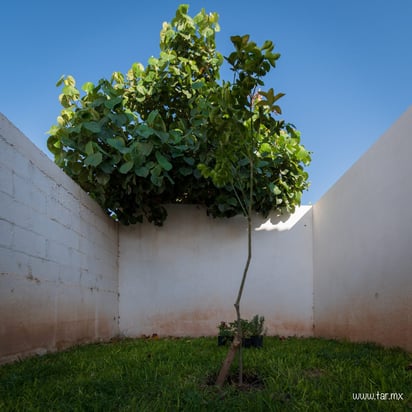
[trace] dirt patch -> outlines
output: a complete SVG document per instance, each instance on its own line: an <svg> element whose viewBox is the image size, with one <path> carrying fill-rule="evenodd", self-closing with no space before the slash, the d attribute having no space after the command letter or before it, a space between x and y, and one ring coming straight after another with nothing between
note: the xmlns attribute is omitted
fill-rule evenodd
<svg viewBox="0 0 412 412"><path fill-rule="evenodd" d="M229 385L235 387L239 390L244 391L259 390L263 390L265 386L264 387L264 382L262 378L256 373L252 372L244 372L243 377L243 383L239 385L239 377L238 372L232 372L228 377L226 381L225 385ZM208 377L206 381L206 386L215 386L216 381L217 377L217 374L213 374Z"/></svg>
<svg viewBox="0 0 412 412"><path fill-rule="evenodd" d="M304 375L309 378L318 378L323 376L324 374L325 376L325 371L322 370L317 368L312 368L304 371Z"/></svg>

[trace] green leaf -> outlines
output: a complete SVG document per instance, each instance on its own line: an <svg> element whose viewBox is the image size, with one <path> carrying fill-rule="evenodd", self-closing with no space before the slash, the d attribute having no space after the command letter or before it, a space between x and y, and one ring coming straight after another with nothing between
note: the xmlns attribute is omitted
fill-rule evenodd
<svg viewBox="0 0 412 412"><path fill-rule="evenodd" d="M183 157L183 159L185 162L186 163L191 166L193 166L195 163L195 159L191 157Z"/></svg>
<svg viewBox="0 0 412 412"><path fill-rule="evenodd" d="M107 174L111 174L114 169L114 167L113 163L109 161L105 161L100 165L100 169L105 173Z"/></svg>
<svg viewBox="0 0 412 412"><path fill-rule="evenodd" d="M77 148L77 146L76 141L69 138L70 137L62 136L61 141L61 143L65 146L75 149Z"/></svg>
<svg viewBox="0 0 412 412"><path fill-rule="evenodd" d="M165 156L164 156L158 151L156 151L155 154L157 160L159 164L164 170L169 171L172 169L172 164L167 160Z"/></svg>
<svg viewBox="0 0 412 412"><path fill-rule="evenodd" d="M119 172L123 174L127 174L132 168L134 166L134 162L133 161L129 161L125 163L119 168Z"/></svg>
<svg viewBox="0 0 412 412"><path fill-rule="evenodd" d="M269 52L273 50L274 46L272 41L268 40L266 40L263 45L261 49L264 50L268 50Z"/></svg>
<svg viewBox="0 0 412 412"><path fill-rule="evenodd" d="M96 177L96 181L100 184L104 186L105 185L109 182L110 178L110 175L102 174L98 174Z"/></svg>
<svg viewBox="0 0 412 412"><path fill-rule="evenodd" d="M141 95L145 96L147 93L148 92L146 88L142 85L137 85L136 87L136 91Z"/></svg>
<svg viewBox="0 0 412 412"><path fill-rule="evenodd" d="M84 164L87 166L91 166L95 167L99 165L102 162L103 158L102 153L98 152L96 153L91 154L85 159Z"/></svg>
<svg viewBox="0 0 412 412"><path fill-rule="evenodd" d="M155 135L159 137L161 139L162 143L166 143L169 139L169 134L167 132L156 130L154 130Z"/></svg>
<svg viewBox="0 0 412 412"><path fill-rule="evenodd" d="M155 165L151 170L151 175L159 177L162 171L162 169L160 165Z"/></svg>
<svg viewBox="0 0 412 412"><path fill-rule="evenodd" d="M98 133L101 131L101 127L98 122L92 121L89 122L84 122L82 127L89 131L93 133Z"/></svg>
<svg viewBox="0 0 412 412"><path fill-rule="evenodd" d="M114 148L118 150L125 148L125 144L124 139L120 137L115 137L117 138L109 138L106 140L107 144Z"/></svg>
<svg viewBox="0 0 412 412"><path fill-rule="evenodd" d="M87 83L83 84L82 89L84 91L87 93L91 93L93 90L95 86L94 85L92 82L85 82Z"/></svg>
<svg viewBox="0 0 412 412"><path fill-rule="evenodd" d="M119 151L120 153L125 154L130 152L131 150L130 148L125 146L125 143L123 138L121 137L118 137L114 138L109 138L106 140L107 144Z"/></svg>
<svg viewBox="0 0 412 412"><path fill-rule="evenodd" d="M135 169L135 173L137 176L144 177L144 178L148 176L149 172L149 170L146 166L142 166L140 167Z"/></svg>
<svg viewBox="0 0 412 412"><path fill-rule="evenodd" d="M278 186L277 186L273 184L272 185L271 189L274 194L276 195L280 195L282 193Z"/></svg>
<svg viewBox="0 0 412 412"><path fill-rule="evenodd" d="M159 61L158 59L152 56L148 59L148 64L151 66L156 66L158 65Z"/></svg>
<svg viewBox="0 0 412 412"><path fill-rule="evenodd" d="M150 179L153 184L158 187L160 187L163 181L163 178L159 175L161 175L162 169L160 166L161 165L156 165L156 166L152 168L151 173Z"/></svg>
<svg viewBox="0 0 412 412"><path fill-rule="evenodd" d="M153 149L153 143L149 142L145 142L141 143L139 142L138 141L137 146L138 153L144 156L148 156L151 153Z"/></svg>
<svg viewBox="0 0 412 412"><path fill-rule="evenodd" d="M143 123L144 124L139 125L136 131L139 137L140 136L144 138L148 138L154 134L154 130L149 126L148 125Z"/></svg>
<svg viewBox="0 0 412 412"><path fill-rule="evenodd" d="M65 79L65 75L62 75L56 83L56 87L60 87L63 84Z"/></svg>
<svg viewBox="0 0 412 412"><path fill-rule="evenodd" d="M234 197L228 197L226 200L229 205L236 207L238 204L238 200Z"/></svg>
<svg viewBox="0 0 412 412"><path fill-rule="evenodd" d="M87 155L90 155L94 153L93 147L94 145L93 146L93 141L89 141L86 145L85 147L85 151Z"/></svg>
<svg viewBox="0 0 412 412"><path fill-rule="evenodd" d="M171 53L166 53L168 52L161 51L160 53L160 57L168 62L172 62L176 59L176 55Z"/></svg>
<svg viewBox="0 0 412 412"><path fill-rule="evenodd" d="M186 167L181 167L178 169L180 174L184 176L187 176L192 174L193 170L193 169Z"/></svg>
<svg viewBox="0 0 412 412"><path fill-rule="evenodd" d="M260 148L259 152L262 154L266 154L267 155L271 153L272 148L270 144L268 143L263 143Z"/></svg>
<svg viewBox="0 0 412 412"><path fill-rule="evenodd" d="M258 160L256 164L257 167L261 168L265 167L269 165L269 162L265 160Z"/></svg>
<svg viewBox="0 0 412 412"><path fill-rule="evenodd" d="M49 137L47 141L47 146L51 153L52 153L56 155L61 152L60 151L61 143L56 136L53 135Z"/></svg>
<svg viewBox="0 0 412 412"><path fill-rule="evenodd" d="M123 114L115 113L117 114L113 114L113 120L116 125L116 126L120 127L125 126L131 123L134 119L131 120L127 115Z"/></svg>
<svg viewBox="0 0 412 412"><path fill-rule="evenodd" d="M147 124L151 127L153 127L154 123L156 119L159 115L159 111L157 110L152 110L147 118Z"/></svg>
<svg viewBox="0 0 412 412"><path fill-rule="evenodd" d="M244 158L243 158L238 162L239 166L241 166L242 167L250 164L250 159L246 157Z"/></svg>
<svg viewBox="0 0 412 412"><path fill-rule="evenodd" d="M150 179L154 186L159 187L162 185L163 180L164 179L158 176L156 176L152 174L150 178Z"/></svg>
<svg viewBox="0 0 412 412"><path fill-rule="evenodd" d="M79 92L75 87L71 86L66 86L62 89L62 93L66 96L74 97L79 95Z"/></svg>
<svg viewBox="0 0 412 412"><path fill-rule="evenodd" d="M123 97L119 96L114 98L113 98L106 101L104 104L107 108L112 109L117 105L121 103L123 99L121 98Z"/></svg>
<svg viewBox="0 0 412 412"><path fill-rule="evenodd" d="M71 163L70 166L71 171L73 174L74 175L79 175L83 168L83 165L81 163L77 163L77 162L75 163Z"/></svg>
<svg viewBox="0 0 412 412"><path fill-rule="evenodd" d="M192 84L192 88L196 90L204 87L205 85L206 84L202 81L197 81L193 83Z"/></svg>
<svg viewBox="0 0 412 412"><path fill-rule="evenodd" d="M172 141L173 139L174 144L178 144L183 138L183 133L181 130L177 129L169 131L169 134Z"/></svg>

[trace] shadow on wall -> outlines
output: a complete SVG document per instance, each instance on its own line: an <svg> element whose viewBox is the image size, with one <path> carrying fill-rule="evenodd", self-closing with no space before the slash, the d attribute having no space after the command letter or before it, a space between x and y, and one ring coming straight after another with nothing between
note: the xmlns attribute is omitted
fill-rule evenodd
<svg viewBox="0 0 412 412"><path fill-rule="evenodd" d="M412 165L411 159L412 147L412 106L395 123L333 186L313 207L314 322L316 336L343 338L359 341L372 341L388 346L400 346L412 351L412 225L411 210L412 194L411 187Z"/></svg>

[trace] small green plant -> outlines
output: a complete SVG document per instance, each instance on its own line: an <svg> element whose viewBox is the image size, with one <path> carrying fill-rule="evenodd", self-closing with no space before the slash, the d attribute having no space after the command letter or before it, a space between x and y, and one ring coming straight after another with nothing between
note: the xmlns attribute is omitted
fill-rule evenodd
<svg viewBox="0 0 412 412"><path fill-rule="evenodd" d="M218 346L223 346L227 343L232 341L235 333L235 329L233 327L232 323L227 323L223 321L218 325L219 332L218 337Z"/></svg>
<svg viewBox="0 0 412 412"><path fill-rule="evenodd" d="M252 335L252 330L250 321L244 319L240 319L241 324L242 336L245 339L247 339L251 337ZM237 322L236 323L237 325Z"/></svg>
<svg viewBox="0 0 412 412"><path fill-rule="evenodd" d="M249 323L249 326L251 331L251 335L254 336L260 336L264 334L264 324L265 320L264 316L260 316L256 314Z"/></svg>
<svg viewBox="0 0 412 412"><path fill-rule="evenodd" d="M244 347L262 347L263 343L261 339L257 340L253 338L262 337L264 333L264 323L265 319L264 316L255 315L251 320L244 319L240 319L242 334L242 343ZM224 345L228 342L232 341L235 335L238 328L238 321L234 320L233 322L229 322L221 321L218 327L219 331L218 338L218 342L219 346Z"/></svg>
<svg viewBox="0 0 412 412"><path fill-rule="evenodd" d="M233 329L232 324L229 324L223 321L218 325L219 332L219 336L228 338L233 337Z"/></svg>

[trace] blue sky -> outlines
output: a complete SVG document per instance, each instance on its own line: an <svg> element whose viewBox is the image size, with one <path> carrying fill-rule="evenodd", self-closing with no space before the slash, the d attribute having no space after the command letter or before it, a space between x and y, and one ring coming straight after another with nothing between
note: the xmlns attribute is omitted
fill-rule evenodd
<svg viewBox="0 0 412 412"><path fill-rule="evenodd" d="M191 16L202 8L219 13L221 30L217 37L217 47L224 56L231 52L230 36L248 34L260 45L266 39L272 40L281 56L276 68L265 80L267 87L287 94L280 102L285 120L294 124L302 133L302 142L313 154L312 165L308 168L312 188L304 194L303 203L315 203L329 188L393 123L412 103L412 0L348 0L344 2L333 2L329 0L270 0L242 1L193 0L189 3ZM55 122L60 110L56 82L62 74L72 74L80 86L87 81L94 82L116 71L126 72L134 61L146 64L148 57L158 54L159 33L163 21L170 21L181 1L168 0L150 1L125 0L118 2L105 0L37 1L14 1L2 2L0 31L1 53L0 76L0 111L40 148L46 152L47 131Z"/></svg>

